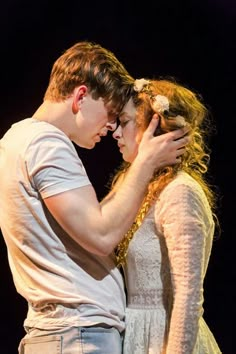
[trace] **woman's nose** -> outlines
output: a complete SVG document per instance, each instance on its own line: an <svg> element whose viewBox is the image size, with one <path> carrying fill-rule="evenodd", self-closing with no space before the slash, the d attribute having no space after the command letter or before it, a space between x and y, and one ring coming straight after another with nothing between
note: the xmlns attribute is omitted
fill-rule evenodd
<svg viewBox="0 0 236 354"><path fill-rule="evenodd" d="M119 125L116 129L113 134L112 133L113 138L117 140L121 138L122 133L121 132L121 126Z"/></svg>

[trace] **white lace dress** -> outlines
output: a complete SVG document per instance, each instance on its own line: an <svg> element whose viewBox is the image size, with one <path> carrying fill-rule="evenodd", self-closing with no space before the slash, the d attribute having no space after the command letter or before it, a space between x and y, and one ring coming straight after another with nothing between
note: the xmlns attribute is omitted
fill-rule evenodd
<svg viewBox="0 0 236 354"><path fill-rule="evenodd" d="M182 172L164 189L155 205L150 210L143 223L130 242L127 258L127 264L124 268L128 299L126 313L126 329L124 343L124 354L217 354L221 352L211 332L203 318L203 283L211 251L214 228L211 212L205 196L198 184L188 175Z"/></svg>

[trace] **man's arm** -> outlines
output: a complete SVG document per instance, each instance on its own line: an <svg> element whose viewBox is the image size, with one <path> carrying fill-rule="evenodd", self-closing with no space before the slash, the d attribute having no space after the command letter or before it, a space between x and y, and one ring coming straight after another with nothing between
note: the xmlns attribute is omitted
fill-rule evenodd
<svg viewBox="0 0 236 354"><path fill-rule="evenodd" d="M79 244L87 250L93 253L104 256L110 254L114 248L120 241L131 225L138 211L146 191L147 185L157 167L161 167L179 162L179 157L184 151L184 147L188 141L189 137L183 137L187 132L187 128L183 128L157 137L152 136L158 123L158 119L154 118L145 132L141 141L138 154L131 166L124 181L117 191L105 202L100 205L97 199L96 194L92 186L88 186L75 189L43 199L50 212L66 232Z"/></svg>

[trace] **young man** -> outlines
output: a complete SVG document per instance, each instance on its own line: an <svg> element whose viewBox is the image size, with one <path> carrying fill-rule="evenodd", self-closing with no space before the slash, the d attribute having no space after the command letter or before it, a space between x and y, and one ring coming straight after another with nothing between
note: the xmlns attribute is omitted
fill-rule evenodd
<svg viewBox="0 0 236 354"><path fill-rule="evenodd" d="M9 261L16 289L27 300L29 309L24 324L27 333L20 343L19 353L57 353L70 354L74 352L89 353L121 353L121 335L124 329L124 321L125 297L122 278L114 263L111 253L133 222L154 169L178 162L188 140L185 129L180 130L157 137L152 136L159 121L154 117L140 144L139 152L124 183L120 187L115 196L104 206L100 205L81 161L72 142L87 149L93 148L109 130L114 130L117 116L129 98L130 89L134 81L123 66L111 52L96 44L81 41L70 48L54 63L43 103L31 117L13 125L0 141L0 225L8 249Z"/></svg>

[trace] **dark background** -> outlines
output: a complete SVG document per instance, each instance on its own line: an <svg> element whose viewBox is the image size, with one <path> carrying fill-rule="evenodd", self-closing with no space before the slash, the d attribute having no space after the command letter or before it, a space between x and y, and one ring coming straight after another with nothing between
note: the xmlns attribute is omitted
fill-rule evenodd
<svg viewBox="0 0 236 354"><path fill-rule="evenodd" d="M95 41L114 52L133 76L138 78L162 75L175 76L178 80L201 93L211 109L217 125L217 133L211 141L212 154L210 171L221 195L218 213L222 229L221 237L214 242L210 263L205 282L205 310L204 317L215 336L224 354L235 354L236 350L233 344L233 334L235 310L235 264L233 257L235 242L233 233L235 228L235 179L233 170L235 163L235 123L236 117L235 100L235 33L236 5L234 0L144 1L78 1L25 1L9 0L1 3L0 20L1 51L0 98L0 132L1 137L12 123L31 115L41 103L47 85L52 64L63 51L78 41L83 40ZM18 343L23 334L23 322L27 309L25 301L16 293L8 265L6 250L2 237L0 237L0 354L17 354ZM111 173L121 160L115 144L111 137L107 137L91 151L78 149L89 175L100 199L107 191L106 184Z"/></svg>

